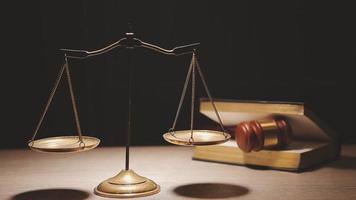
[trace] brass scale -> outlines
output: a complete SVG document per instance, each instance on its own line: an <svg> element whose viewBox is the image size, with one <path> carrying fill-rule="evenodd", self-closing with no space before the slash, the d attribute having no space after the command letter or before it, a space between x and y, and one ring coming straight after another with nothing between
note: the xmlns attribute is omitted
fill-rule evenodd
<svg viewBox="0 0 356 200"><path fill-rule="evenodd" d="M222 122L211 95L196 56L195 50L199 43L176 47L170 50L164 49L160 47L140 40L134 37L134 33L128 32L125 37L101 49L90 51L81 50L61 49L64 53L64 62L61 67L53 88L31 139L28 143L29 148L34 151L52 153L59 153L80 152L90 150L98 146L101 141L97 138L83 135L81 130L78 112L73 89L68 61L70 59L83 59L104 54L116 48L125 48L130 52L135 48L140 47L144 47L169 56L178 56L192 53L192 57L187 74L177 110L172 127L163 136L166 141L173 144L185 146L208 145L219 144L225 142L230 139L230 135L225 132ZM128 107L129 111L128 115L128 130L126 133L126 156L125 169L120 172L115 176L108 179L99 184L94 190L94 193L100 196L118 198L136 197L152 195L160 192L160 186L153 181L145 177L139 175L129 168L129 156L131 123L131 104L132 67L129 66L129 88ZM64 73L67 79L75 121L78 136L62 136L39 139L35 139L45 116ZM194 114L196 73L198 73L220 124L221 131L203 130L194 130ZM190 81L192 88L191 107L191 118L189 130L175 130L176 124L188 87Z"/></svg>

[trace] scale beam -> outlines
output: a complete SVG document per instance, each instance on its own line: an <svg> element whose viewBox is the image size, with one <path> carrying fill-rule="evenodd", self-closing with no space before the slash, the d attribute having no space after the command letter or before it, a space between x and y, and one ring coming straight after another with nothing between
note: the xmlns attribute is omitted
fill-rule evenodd
<svg viewBox="0 0 356 200"><path fill-rule="evenodd" d="M103 48L91 51L84 50L64 49L59 49L63 52L64 52L67 58L81 59L85 59L87 58L96 56L107 53L117 48L123 47L126 48L134 48L141 47L153 50L160 53L167 55L178 56L193 53L197 48L200 44L201 43L194 43L186 45L175 47L172 49L165 49L156 45L142 41L142 40L133 37L134 34L129 32L130 33L126 33L126 37L122 38L115 42Z"/></svg>

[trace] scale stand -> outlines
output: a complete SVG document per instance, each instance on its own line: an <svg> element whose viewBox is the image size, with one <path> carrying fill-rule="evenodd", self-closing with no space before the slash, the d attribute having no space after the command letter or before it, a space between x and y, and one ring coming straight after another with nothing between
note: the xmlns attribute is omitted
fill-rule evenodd
<svg viewBox="0 0 356 200"><path fill-rule="evenodd" d="M200 44L198 43L177 47L170 50L167 50L155 45L144 42L134 37L134 33L129 32L126 33L126 37L121 39L116 42L98 50L92 51L78 50L62 49L68 58L79 59L83 59L103 54L108 52L118 47L125 47L129 52L128 62L129 68L129 79L128 118L128 130L126 134L126 150L125 169L115 176L104 181L97 186L94 190L95 194L105 197L122 198L146 196L152 195L158 193L160 190L160 186L153 181L145 177L139 175L129 168L129 155L130 145L131 125L132 89L132 84L133 68L131 65L132 50L138 47L143 47L168 55L176 56L193 53L195 48Z"/></svg>
<svg viewBox="0 0 356 200"><path fill-rule="evenodd" d="M29 142L29 147L33 150L44 152L78 152L95 148L100 143L99 139L82 135L79 121L79 117L76 105L69 72L68 59L84 59L104 54L119 47L127 48L128 54L129 79L128 96L128 120L126 136L126 142L125 169L115 176L108 179L99 184L94 190L95 194L105 197L120 198L147 196L155 194L160 191L160 186L153 181L145 177L139 175L129 168L130 137L131 133L132 95L133 66L131 62L133 49L140 47L147 48L166 55L177 56L188 54L192 54L192 58L184 86L183 91L173 125L169 132L163 135L164 139L169 142L178 145L192 146L195 145L209 145L222 143L230 139L230 135L226 133L210 93L196 57L195 50L198 47L199 43L176 47L170 50L164 49L158 46L144 42L134 37L134 33L131 31L126 33L125 37L101 49L92 51L65 49L61 49L65 54L65 62L59 73L53 89L32 138ZM73 108L78 134L78 136L64 136L47 138L35 140L36 135L55 93L64 71L66 72ZM196 69L200 76L205 89L220 123L222 132L207 130L193 130L194 117L195 87L195 79ZM190 130L174 131L175 127L190 79L192 80L191 125Z"/></svg>

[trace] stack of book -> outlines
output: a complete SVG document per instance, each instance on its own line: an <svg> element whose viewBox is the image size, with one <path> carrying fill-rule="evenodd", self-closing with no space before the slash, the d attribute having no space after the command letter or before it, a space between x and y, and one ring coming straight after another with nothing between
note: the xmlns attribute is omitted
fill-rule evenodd
<svg viewBox="0 0 356 200"><path fill-rule="evenodd" d="M300 171L337 158L339 154L340 146L337 134L329 128L317 117L311 111L307 109L303 103L289 102L246 101L230 100L215 100L215 104L224 124L230 127L238 124L243 121L258 120L283 116L288 120L293 132L293 138L292 142L287 149L279 150L263 150L255 152L246 153L239 149L234 139L221 145L201 146L195 147L194 152L193 159L241 165L250 165L263 166L277 169L293 171ZM207 99L201 99L200 104L200 112L204 115L217 122L218 120L211 104Z"/></svg>

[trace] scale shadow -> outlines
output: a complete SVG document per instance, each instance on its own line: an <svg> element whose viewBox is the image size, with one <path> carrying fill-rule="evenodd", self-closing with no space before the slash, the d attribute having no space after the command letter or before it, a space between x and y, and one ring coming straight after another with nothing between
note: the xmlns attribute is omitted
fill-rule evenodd
<svg viewBox="0 0 356 200"><path fill-rule="evenodd" d="M88 198L90 194L88 192L79 190L69 189L62 189L53 188L55 189L50 189L34 190L28 191L14 195L8 200L84 200Z"/></svg>
<svg viewBox="0 0 356 200"><path fill-rule="evenodd" d="M245 187L237 185L221 183L197 183L195 184L190 184L184 185L174 188L174 193L180 196L195 198L209 199L226 198L236 197L240 196L245 195L249 193L249 189Z"/></svg>

